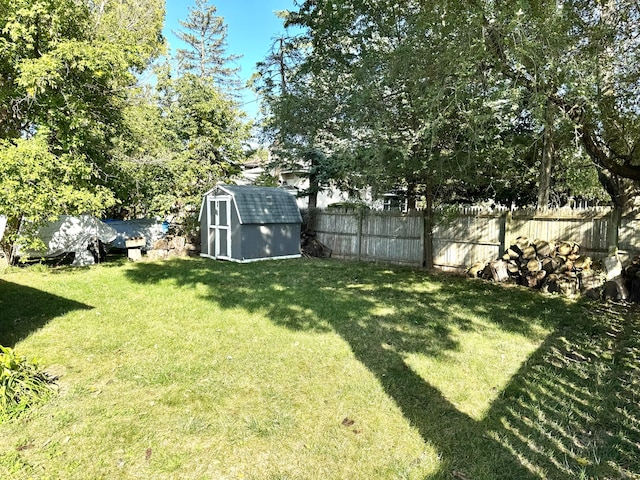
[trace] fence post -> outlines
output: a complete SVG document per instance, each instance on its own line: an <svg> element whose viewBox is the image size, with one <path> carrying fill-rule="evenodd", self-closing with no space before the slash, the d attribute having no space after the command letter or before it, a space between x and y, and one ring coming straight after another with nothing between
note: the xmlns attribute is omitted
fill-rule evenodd
<svg viewBox="0 0 640 480"><path fill-rule="evenodd" d="M434 266L433 253L433 208L428 208L423 210L422 221L422 242L423 258L422 263L424 268L431 270Z"/></svg>
<svg viewBox="0 0 640 480"><path fill-rule="evenodd" d="M508 210L504 216L502 221L503 225L503 230L500 236L501 247L500 254L504 254L512 244L511 237L512 222L513 218L511 210Z"/></svg>
<svg viewBox="0 0 640 480"><path fill-rule="evenodd" d="M363 229L364 209L362 208L357 209L358 215L357 234L356 247L357 251L356 252L356 258L359 263L362 257L362 243Z"/></svg>

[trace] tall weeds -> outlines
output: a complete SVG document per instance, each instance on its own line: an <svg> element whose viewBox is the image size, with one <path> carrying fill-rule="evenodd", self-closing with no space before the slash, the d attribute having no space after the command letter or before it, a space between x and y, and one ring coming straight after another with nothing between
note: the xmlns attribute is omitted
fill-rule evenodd
<svg viewBox="0 0 640 480"><path fill-rule="evenodd" d="M19 416L31 407L47 400L54 392L54 379L41 369L35 361L30 361L19 355L11 348L0 346L0 423Z"/></svg>

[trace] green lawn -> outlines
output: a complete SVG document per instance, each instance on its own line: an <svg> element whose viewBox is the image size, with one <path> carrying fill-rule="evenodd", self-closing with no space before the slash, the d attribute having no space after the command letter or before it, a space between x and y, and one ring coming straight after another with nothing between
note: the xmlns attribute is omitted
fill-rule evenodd
<svg viewBox="0 0 640 480"><path fill-rule="evenodd" d="M89 268L11 269L0 275L0 343L38 360L58 376L59 394L26 416L0 425L0 478L139 479L508 479L640 478L640 314L596 304L573 303L528 291L397 267L301 259L240 265L203 259L178 259L164 262L112 263Z"/></svg>

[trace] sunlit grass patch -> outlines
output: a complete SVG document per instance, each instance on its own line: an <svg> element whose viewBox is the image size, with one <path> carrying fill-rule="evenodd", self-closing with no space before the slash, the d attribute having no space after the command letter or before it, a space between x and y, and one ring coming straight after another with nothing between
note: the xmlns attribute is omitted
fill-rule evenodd
<svg viewBox="0 0 640 480"><path fill-rule="evenodd" d="M37 298L36 304L3 301L0 319L3 334L22 351L38 357L59 375L59 394L24 418L0 425L0 436L9 440L0 445L0 478L253 478L257 479L522 478L568 478L585 472L595 478L639 469L631 453L637 439L637 374L633 367L638 346L630 328L619 322L619 333L610 329L614 321L593 322L579 305L517 289L510 289L407 269L328 261L294 260L241 265L198 259L48 271L14 270L0 277L0 299Z"/></svg>

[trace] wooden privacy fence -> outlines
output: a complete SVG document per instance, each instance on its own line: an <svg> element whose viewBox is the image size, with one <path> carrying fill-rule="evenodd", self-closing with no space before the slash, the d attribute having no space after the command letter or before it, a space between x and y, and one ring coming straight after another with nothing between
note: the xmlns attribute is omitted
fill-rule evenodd
<svg viewBox="0 0 640 480"><path fill-rule="evenodd" d="M640 218L637 214L616 218L615 212L605 207L588 209L558 209L539 212L528 210L487 211L480 208L466 208L437 210L431 219L423 212L404 214L397 212L376 212L364 210L325 210L317 212L313 219L317 239L332 250L332 256L345 259L384 262L457 271L465 269L476 262L485 262L499 258L521 235L532 240L537 238L551 242L558 241L577 242L581 247L581 254L601 259L617 248L622 261L640 252Z"/></svg>

